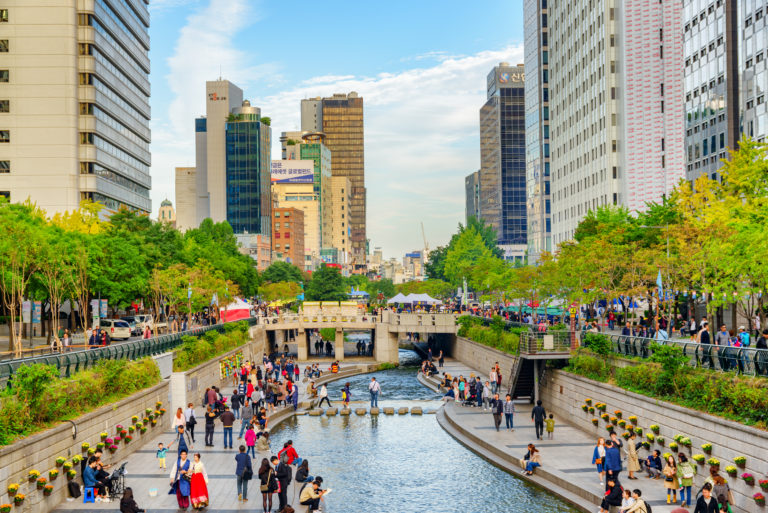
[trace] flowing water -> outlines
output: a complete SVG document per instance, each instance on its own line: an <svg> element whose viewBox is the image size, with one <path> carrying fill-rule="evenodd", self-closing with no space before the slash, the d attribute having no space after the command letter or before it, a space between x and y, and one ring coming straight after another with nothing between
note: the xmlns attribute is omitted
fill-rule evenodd
<svg viewBox="0 0 768 513"><path fill-rule="evenodd" d="M329 513L489 512L573 513L578 511L552 495L520 480L493 466L458 443L437 424L435 415L411 416L353 416L294 417L280 424L271 434L271 447L280 448L290 438L300 455L309 461L310 474L323 476L325 487L333 490L324 501ZM328 386L332 400L340 398L340 389L346 381L350 383L353 401L364 401L369 398L367 387L372 375L381 382L383 394L379 405L406 406L420 405L426 410L440 407L439 395L419 384L415 378L419 357L411 351L400 351L401 366L397 369L354 377ZM298 497L289 498L290 504L298 503Z"/></svg>

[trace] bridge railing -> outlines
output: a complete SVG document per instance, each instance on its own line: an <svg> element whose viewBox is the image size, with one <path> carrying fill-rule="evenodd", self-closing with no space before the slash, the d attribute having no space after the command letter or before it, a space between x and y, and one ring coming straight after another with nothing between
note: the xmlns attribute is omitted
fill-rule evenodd
<svg viewBox="0 0 768 513"><path fill-rule="evenodd" d="M528 331L520 333L519 346L519 353L522 355L549 355L553 356L558 355L562 357L569 357L571 352L571 331L552 330L550 331Z"/></svg>
<svg viewBox="0 0 768 513"><path fill-rule="evenodd" d="M378 316L369 314L348 315L336 314L284 314L284 315L268 317L262 317L259 323L268 325L273 324L281 324L296 325L297 328L300 324L319 323L335 323L339 322L346 323L367 323L376 322L379 320Z"/></svg>
<svg viewBox="0 0 768 513"><path fill-rule="evenodd" d="M612 351L623 356L636 357L647 359L653 355L652 343L678 347L687 358L687 365L694 367L707 368L720 371L735 372L739 374L768 377L768 350L749 347L742 347L722 346L679 340L657 340L649 338L619 335L597 334L604 337L610 341ZM582 332L581 336L583 340L587 332Z"/></svg>
<svg viewBox="0 0 768 513"><path fill-rule="evenodd" d="M155 356L170 351L182 344L182 337L189 336L201 336L207 332L213 330L224 332L226 324L215 324L215 325L200 327L177 333L157 336L149 339L135 340L103 347L98 345L93 349L84 349L33 357L8 360L0 362L0 382L10 386L12 378L18 368L24 365L39 363L54 365L59 371L60 376L67 377L76 372L94 366L99 360L108 359L120 359L124 358L133 360L149 356ZM257 324L257 318L250 318L234 322L246 321L251 326Z"/></svg>
<svg viewBox="0 0 768 513"><path fill-rule="evenodd" d="M442 327L456 327L456 315L448 313L403 313L401 314L390 314L389 318L390 324L401 326L414 327L412 328L433 326Z"/></svg>

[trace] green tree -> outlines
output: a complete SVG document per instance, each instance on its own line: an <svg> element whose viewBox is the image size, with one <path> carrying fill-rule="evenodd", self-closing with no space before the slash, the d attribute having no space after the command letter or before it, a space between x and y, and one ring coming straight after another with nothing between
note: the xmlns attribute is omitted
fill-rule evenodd
<svg viewBox="0 0 768 513"><path fill-rule="evenodd" d="M297 283L290 281L283 281L281 282L271 283L266 283L260 286L258 290L259 295L262 300L267 301L284 300L291 301L295 301L297 297L301 292L301 287Z"/></svg>
<svg viewBox="0 0 768 513"><path fill-rule="evenodd" d="M337 268L322 264L321 267L314 271L311 279L305 288L305 299L308 301L340 301L348 299L346 287L344 285L341 274Z"/></svg>
<svg viewBox="0 0 768 513"><path fill-rule="evenodd" d="M457 238L455 242L449 250L445 260L445 275L451 283L458 286L462 283L464 278L471 279L476 265L482 258L492 256L492 252L487 247L484 243L483 238L478 232L473 229L465 229Z"/></svg>
<svg viewBox="0 0 768 513"><path fill-rule="evenodd" d="M431 279L446 281L445 272L445 260L450 246L439 246L431 251L428 256L428 260L425 265L426 276Z"/></svg>
<svg viewBox="0 0 768 513"><path fill-rule="evenodd" d="M459 235L463 234L466 231L476 231L481 237L485 247L489 249L494 256L503 260L504 255L503 251L498 246L498 235L496 231L485 219L474 216L470 216L467 220L467 225L465 226L459 225Z"/></svg>
<svg viewBox="0 0 768 513"><path fill-rule="evenodd" d="M283 261L276 261L270 265L267 269L262 272L261 279L265 282L275 283L284 282L290 282L301 283L305 281L305 276L301 269L294 265Z"/></svg>

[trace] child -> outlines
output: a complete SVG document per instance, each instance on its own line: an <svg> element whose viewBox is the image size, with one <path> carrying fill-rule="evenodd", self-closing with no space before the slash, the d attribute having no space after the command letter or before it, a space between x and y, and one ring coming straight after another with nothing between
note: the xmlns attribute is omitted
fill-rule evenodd
<svg viewBox="0 0 768 513"><path fill-rule="evenodd" d="M349 397L345 389L343 387L341 390L342 396L342 400L346 409L349 405Z"/></svg>
<svg viewBox="0 0 768 513"><path fill-rule="evenodd" d="M623 513L631 507L635 503L635 499L632 496L632 491L629 489L624 489L622 497L622 504L620 508L620 513Z"/></svg>
<svg viewBox="0 0 768 513"><path fill-rule="evenodd" d="M249 424L246 432L245 433L245 440L247 447L246 454L251 454L255 459L255 446L257 438L257 435L254 429L253 424Z"/></svg>
<svg viewBox="0 0 768 513"><path fill-rule="evenodd" d="M553 438L553 434L554 430L555 422L553 418L553 414L550 414L548 419L545 419L546 429L546 431L548 435L548 439L552 440Z"/></svg>
<svg viewBox="0 0 768 513"><path fill-rule="evenodd" d="M156 454L159 464L159 468L166 470L166 454L168 449L164 447L162 443L158 443L158 449Z"/></svg>

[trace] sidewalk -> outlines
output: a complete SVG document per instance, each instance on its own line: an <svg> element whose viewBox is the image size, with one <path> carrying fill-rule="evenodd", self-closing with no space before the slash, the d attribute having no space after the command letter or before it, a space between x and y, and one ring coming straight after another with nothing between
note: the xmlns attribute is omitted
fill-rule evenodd
<svg viewBox="0 0 768 513"><path fill-rule="evenodd" d="M507 469L518 476L546 488L589 511L596 511L604 492L604 486L600 484L599 476L591 460L596 439L567 423L567 419L555 418L556 424L553 440L535 440L535 428L531 419L532 405L516 403L517 412L514 417L515 431L503 430L496 432L492 415L477 408L465 407L449 402L438 414L438 420L447 431L478 454ZM666 491L663 480L651 480L636 472L637 480L628 480L626 469L626 461L622 461L625 470L619 475L622 487L641 490L655 513L670 513L676 506L666 504ZM527 443L534 443L541 451L542 465L531 477L523 476L518 462L526 454Z"/></svg>

